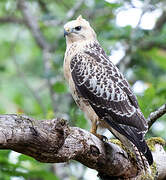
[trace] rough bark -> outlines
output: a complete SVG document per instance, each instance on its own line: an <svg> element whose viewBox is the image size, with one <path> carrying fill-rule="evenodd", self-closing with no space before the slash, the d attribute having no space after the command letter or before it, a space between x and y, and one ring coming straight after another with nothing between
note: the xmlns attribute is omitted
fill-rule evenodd
<svg viewBox="0 0 166 180"><path fill-rule="evenodd" d="M149 115L148 120L147 118L149 128L152 126L155 121L166 113L166 104L163 104L162 106L157 109L157 110L153 112Z"/></svg>
<svg viewBox="0 0 166 180"><path fill-rule="evenodd" d="M110 177L114 176L119 177L134 179L139 179L137 175L138 174L138 170L133 160L130 160L127 153L121 148L115 144L101 141L97 137L86 131L77 127L70 127L65 120L61 119L43 120L37 120L30 118L26 116L18 115L0 115L0 149L10 149L30 156L41 162L53 163L66 162L72 159L78 161L86 166L97 170L101 176ZM153 153L153 157L158 156L155 160L157 165L157 170L162 176L161 180L166 176L166 166L163 168L163 159L166 163L166 154L162 146L158 144L158 146Z"/></svg>

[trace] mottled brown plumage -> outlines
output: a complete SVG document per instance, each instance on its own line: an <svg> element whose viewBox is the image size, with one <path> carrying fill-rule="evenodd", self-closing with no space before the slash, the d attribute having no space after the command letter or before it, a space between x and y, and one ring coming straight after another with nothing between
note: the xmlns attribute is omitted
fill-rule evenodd
<svg viewBox="0 0 166 180"><path fill-rule="evenodd" d="M92 124L91 132L96 134L98 124L110 130L117 138L121 140L124 145L136 154L136 148L140 155L144 155L151 166L153 159L151 153L144 139L144 136L148 129L146 121L138 106L137 100L126 80L115 65L111 62L96 38L96 34L87 21L80 16L75 20L68 22L64 27L66 38L66 42L67 46L64 61L64 74L72 93L72 95L77 104L85 114L87 118L91 120Z"/></svg>

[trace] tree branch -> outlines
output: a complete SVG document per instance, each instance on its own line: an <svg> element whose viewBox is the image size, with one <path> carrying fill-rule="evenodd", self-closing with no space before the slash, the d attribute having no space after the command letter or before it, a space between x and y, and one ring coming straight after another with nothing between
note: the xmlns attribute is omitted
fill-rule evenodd
<svg viewBox="0 0 166 180"><path fill-rule="evenodd" d="M53 84L51 80L51 77L48 77L51 70L51 65L50 58L51 60L52 51L55 51L56 46L54 45L56 44L51 44L46 41L38 25L38 23L36 17L31 14L31 11L26 1L27 0L18 0L18 7L21 11L25 22L29 29L31 31L34 38L39 47L41 48L43 56L43 60L44 68L46 79L48 86L52 102L54 113L56 112L56 97L55 99L56 94L53 89ZM39 2L42 3L42 1Z"/></svg>
<svg viewBox="0 0 166 180"><path fill-rule="evenodd" d="M57 111L56 94L53 88L54 82L52 81L53 79L54 78L49 76L51 75L49 75L51 71L52 64L51 63L52 56L52 52L51 52L47 49L43 49L42 54L43 52L43 56L44 70L44 75L45 73L48 89L49 87L50 98L52 102L52 104L53 110L55 115Z"/></svg>
<svg viewBox="0 0 166 180"><path fill-rule="evenodd" d="M29 91L32 95L40 107L43 113L44 117L46 117L46 111L45 106L40 97L37 91L32 88L27 79L24 73L24 71L22 71L22 67L21 69L19 62L18 64L17 59L15 53L15 49L16 41L17 41L19 37L17 33L17 35L15 40L11 45L11 50L10 48L11 56L12 58L13 56L12 60L14 64L18 75L21 80L22 78L22 82L23 82L25 86Z"/></svg>
<svg viewBox="0 0 166 180"><path fill-rule="evenodd" d="M148 120L147 118L149 129L153 124L154 122L166 113L166 104L163 105L157 110L153 112L149 115Z"/></svg>
<svg viewBox="0 0 166 180"><path fill-rule="evenodd" d="M28 6L26 1L24 0L18 0L18 7L21 11L24 18L24 20L27 25L31 31L36 41L40 48L45 49L50 49L50 44L48 43L47 42L44 37L38 26L37 20L36 17L31 14L31 11Z"/></svg>
<svg viewBox="0 0 166 180"><path fill-rule="evenodd" d="M140 44L139 42L138 47L144 50L148 50L153 48L154 47L163 48L161 49L166 49L166 47L165 43L160 43L155 40L151 39L153 40L146 40L140 41ZM157 37L159 32L160 34L161 29L162 29L166 22L166 11L164 10L162 14L158 19L153 30L151 34L152 35L155 37L156 35Z"/></svg>
<svg viewBox="0 0 166 180"><path fill-rule="evenodd" d="M45 22L45 24L51 26L49 25L54 26L56 26L64 24L64 23L73 18L80 8L84 2L86 0L79 0L79 2L78 0L76 4L75 2L75 5L70 9L69 10L66 14L66 18L65 21L61 20L50 20Z"/></svg>
<svg viewBox="0 0 166 180"><path fill-rule="evenodd" d="M77 12L84 2L86 0L79 0L79 2L78 0L76 4L75 2L75 4L67 13L67 20L68 20L74 17L75 13Z"/></svg>
<svg viewBox="0 0 166 180"><path fill-rule="evenodd" d="M41 11L42 9L45 13L49 13L49 9L47 7L47 3L45 1L41 0L37 0L41 8Z"/></svg>
<svg viewBox="0 0 166 180"><path fill-rule="evenodd" d="M149 4L150 1L148 0L146 1L138 22L136 26L132 31L130 41L128 46L129 46L130 51L126 51L126 55L122 58L118 64L119 67L122 72L124 72L124 70L129 64L131 60L132 49L135 49L134 44L137 44L137 48L139 48L143 50L149 50L153 48L154 47L163 48L161 49L166 49L166 44L164 43L158 42L152 38L149 40L143 39L139 39L139 42L135 42L135 39L133 38L137 32L139 28L139 26L142 20L143 15L144 15L148 8ZM154 37L158 36L158 34L161 30L164 25L165 25L166 21L166 11L163 11L162 15L159 17L156 23L154 28L151 33Z"/></svg>
<svg viewBox="0 0 166 180"><path fill-rule="evenodd" d="M95 136L88 132L82 129L75 127L69 127L66 121L62 119L57 119L38 121L35 120L26 116L14 115L0 115L0 149L10 149L30 156L41 162L53 163L66 162L72 159L80 162L86 166L95 169L99 172L102 177L107 176L113 176L134 179L130 177L137 177L138 171L134 162L130 160L126 152L117 145L112 143L104 143ZM161 155L165 161L166 155L165 150ZM160 172L166 172L166 166L161 170L160 168ZM160 152L158 151L152 153L153 155Z"/></svg>
<svg viewBox="0 0 166 180"><path fill-rule="evenodd" d="M166 11L164 10L162 14L158 19L155 25L154 30L156 31L160 31L165 24L166 22Z"/></svg>
<svg viewBox="0 0 166 180"><path fill-rule="evenodd" d="M33 119L26 116L14 115L0 115L0 149L11 149L18 152L31 156L41 162L54 163L64 162L68 161L72 159L80 162L89 167L97 170L108 175L114 175L123 176L128 174L128 176L132 176L137 174L137 170L133 164L129 161L128 161L126 152L121 149L116 145L112 144L105 144L97 138L97 137L86 131L76 127L69 127L64 119L57 119L41 121L36 121ZM118 171L119 168L122 171Z"/></svg>
<svg viewBox="0 0 166 180"><path fill-rule="evenodd" d="M11 23L24 24L24 20L20 18L8 16L6 17L0 17L0 23Z"/></svg>

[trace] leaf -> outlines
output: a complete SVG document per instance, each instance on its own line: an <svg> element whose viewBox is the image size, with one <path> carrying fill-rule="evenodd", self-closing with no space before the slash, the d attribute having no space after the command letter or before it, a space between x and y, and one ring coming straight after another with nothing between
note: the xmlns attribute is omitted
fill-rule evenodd
<svg viewBox="0 0 166 180"><path fill-rule="evenodd" d="M61 93L66 93L67 92L67 88L64 82L59 82L61 81L57 82L53 85L53 89L55 92L60 94Z"/></svg>
<svg viewBox="0 0 166 180"><path fill-rule="evenodd" d="M146 53L146 54L154 60L161 68L166 70L166 51L164 50L159 49L157 48L153 48L153 49Z"/></svg>

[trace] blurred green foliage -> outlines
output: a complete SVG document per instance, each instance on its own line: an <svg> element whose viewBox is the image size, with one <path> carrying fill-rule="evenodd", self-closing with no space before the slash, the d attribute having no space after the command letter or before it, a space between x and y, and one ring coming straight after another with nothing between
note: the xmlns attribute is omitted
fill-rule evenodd
<svg viewBox="0 0 166 180"><path fill-rule="evenodd" d="M73 0L50 0L46 1L42 0L33 0L27 1L31 15L38 19L38 25L46 40L50 43L55 45L55 50L49 53L49 59L50 66L47 70L44 63L43 51L37 44L33 34L25 23L16 23L16 20L24 18L17 4L19 0L1 0L0 3L0 97L1 101L0 106L0 114L11 113L24 113L37 119L48 118L52 118L55 116L60 116L68 119L71 125L88 129L89 125L86 120L83 114L76 106L72 99L63 76L63 60L65 49L65 40L63 36L63 26L67 17L67 12L79 1ZM98 39L106 51L109 56L112 49L119 43L127 49L126 54L130 60L126 65L124 57L117 67L125 67L124 73L128 79L132 86L139 80L143 81L143 86L148 87L145 91L137 94L140 106L146 118L153 111L165 103L166 97L166 25L164 24L158 29L145 30L138 27L134 28L130 26L121 27L116 24L116 17L119 11L127 7L132 8L132 1L121 0L113 3L109 3L103 0L95 0L91 1L85 1L75 13L74 18L81 14L91 23L98 35ZM0 151L0 179L5 180L9 180L15 176L31 180L58 180L50 165L40 163L31 158L24 155L19 155L16 162L9 161L10 151ZM160 136L166 139L166 133L164 130L166 126L166 117L162 116L156 125L154 124L147 136ZM151 1L150 10L147 7L147 12L150 13L159 8L162 13L162 1ZM69 170L68 176L72 179L77 179L76 173L73 175ZM51 92L47 82L51 80ZM8 19L2 20L7 17L11 17L11 21ZM132 72L130 76L128 72Z"/></svg>

